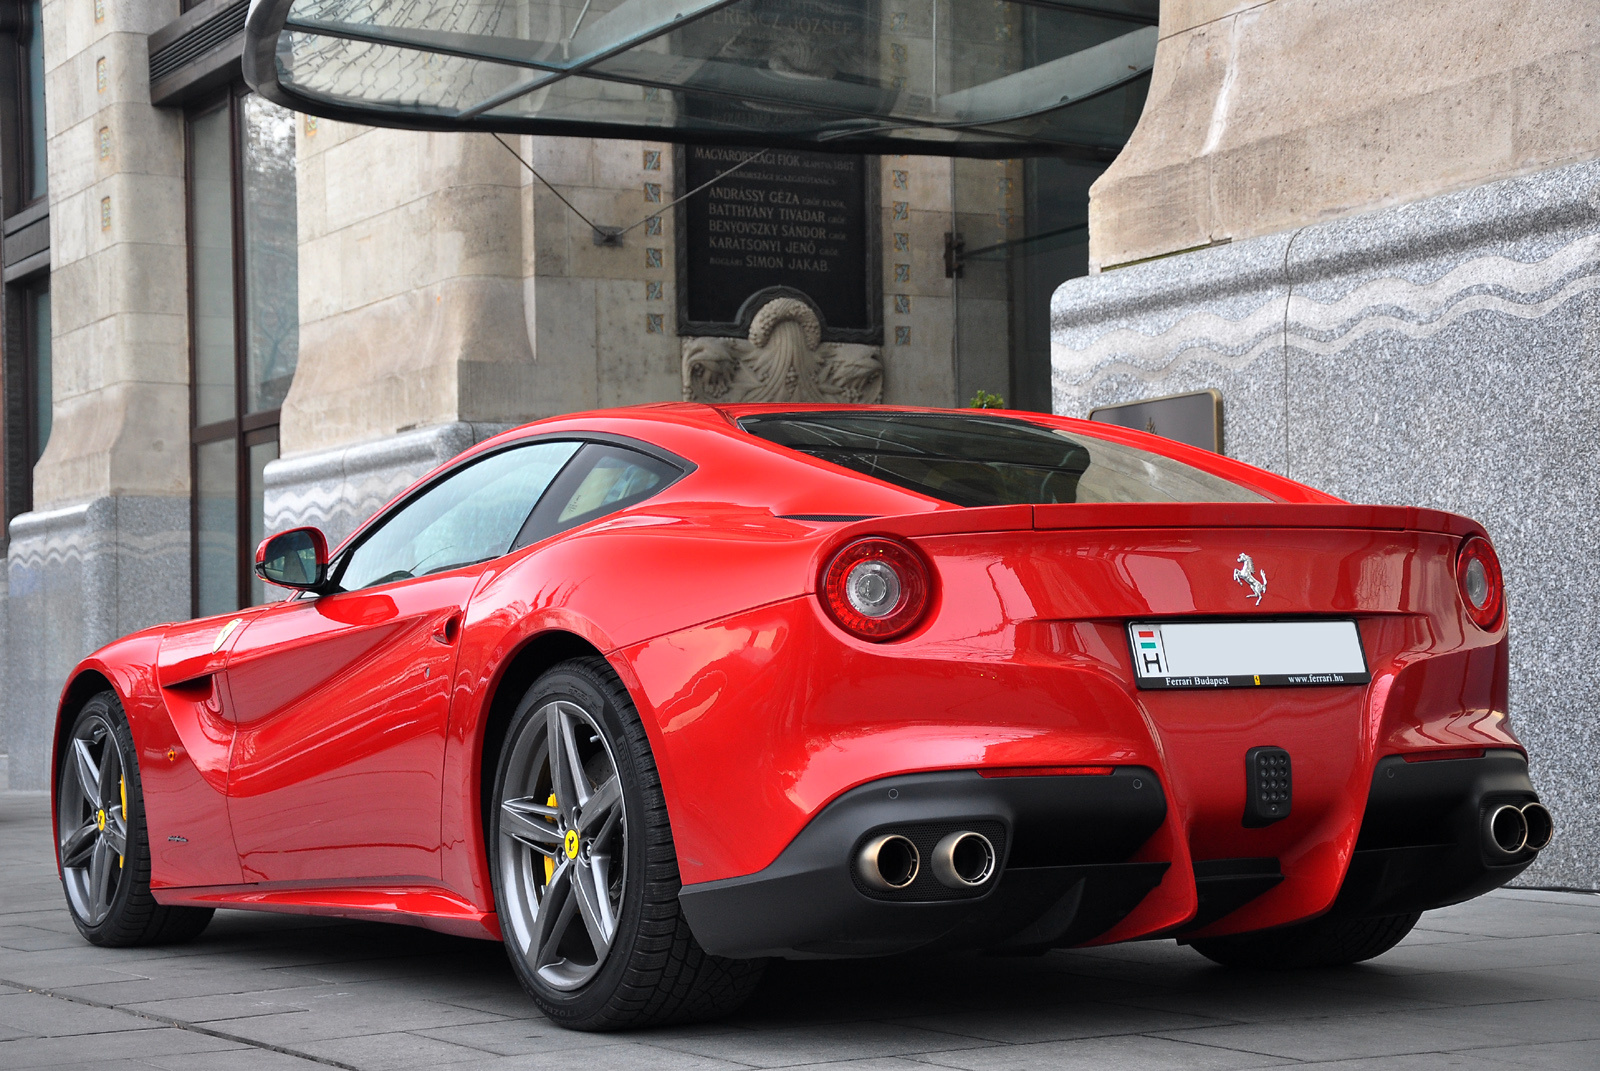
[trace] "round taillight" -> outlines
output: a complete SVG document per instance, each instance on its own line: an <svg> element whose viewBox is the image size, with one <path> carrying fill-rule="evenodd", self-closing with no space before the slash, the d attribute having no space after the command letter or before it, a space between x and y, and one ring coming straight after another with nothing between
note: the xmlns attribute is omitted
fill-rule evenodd
<svg viewBox="0 0 1600 1071"><path fill-rule="evenodd" d="M899 637L917 625L928 606L931 584L929 571L919 554L908 546L886 538L874 537L857 540L837 553L824 571L821 587L821 602L835 622L847 631L864 639L879 642Z"/></svg>
<svg viewBox="0 0 1600 1071"><path fill-rule="evenodd" d="M1501 618L1504 607L1504 591L1500 565L1490 542L1485 537L1474 535L1465 540L1458 554L1456 565L1458 588L1466 612L1476 625L1486 630L1495 629Z"/></svg>

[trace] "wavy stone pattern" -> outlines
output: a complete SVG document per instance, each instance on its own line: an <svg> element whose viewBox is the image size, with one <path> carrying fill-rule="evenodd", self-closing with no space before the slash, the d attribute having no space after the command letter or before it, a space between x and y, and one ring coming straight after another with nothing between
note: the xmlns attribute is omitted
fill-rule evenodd
<svg viewBox="0 0 1600 1071"><path fill-rule="evenodd" d="M124 634L165 621L189 617L189 499L126 496L22 515L12 520L5 597L0 604L4 619L4 664L0 671L0 740L10 755L10 788L48 788L50 735L60 691L71 668L83 655Z"/></svg>
<svg viewBox="0 0 1600 1071"><path fill-rule="evenodd" d="M1590 161L1408 205L1069 281L1053 301L1053 381L1056 412L1081 415L1092 406L1207 387L1222 391L1227 453L1357 501L1421 504L1461 512L1480 519L1494 536L1505 569L1512 613L1512 718L1534 764L1536 783L1557 816L1559 835L1522 883L1600 887L1600 683L1572 653L1600 647L1600 571L1591 524L1600 490L1600 163Z"/></svg>

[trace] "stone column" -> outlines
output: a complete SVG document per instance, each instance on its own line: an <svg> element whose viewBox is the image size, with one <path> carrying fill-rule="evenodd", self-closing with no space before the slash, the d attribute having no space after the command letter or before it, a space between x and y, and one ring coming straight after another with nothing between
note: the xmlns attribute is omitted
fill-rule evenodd
<svg viewBox="0 0 1600 1071"><path fill-rule="evenodd" d="M12 788L47 788L50 734L58 694L71 667L83 654L128 631L189 613L189 428L184 191L181 117L149 107L147 33L179 14L177 0L122 0L100 6L69 0L47 0L43 7L51 224L54 416L51 438L35 471L34 511L12 521L9 544L5 680L0 695Z"/></svg>
<svg viewBox="0 0 1600 1071"><path fill-rule="evenodd" d="M532 405L533 371L522 301L521 167L488 134L442 134L367 128L301 116L298 143L300 353L295 378L281 411L280 459L266 468L266 519L269 532L307 523L323 527L336 542L414 478L493 431L523 419Z"/></svg>

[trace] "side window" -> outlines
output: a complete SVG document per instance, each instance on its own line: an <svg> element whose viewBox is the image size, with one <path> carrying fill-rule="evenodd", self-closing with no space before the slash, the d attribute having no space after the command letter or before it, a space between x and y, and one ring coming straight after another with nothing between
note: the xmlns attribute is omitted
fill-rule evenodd
<svg viewBox="0 0 1600 1071"><path fill-rule="evenodd" d="M516 538L513 547L526 546L559 532L642 502L665 488L683 474L676 466L638 451L607 444L590 444L585 447L552 485Z"/></svg>
<svg viewBox="0 0 1600 1071"><path fill-rule="evenodd" d="M449 570L504 555L545 491L582 445L574 442L541 442L496 452L448 476L394 513L349 553L337 580L340 588L349 591Z"/></svg>

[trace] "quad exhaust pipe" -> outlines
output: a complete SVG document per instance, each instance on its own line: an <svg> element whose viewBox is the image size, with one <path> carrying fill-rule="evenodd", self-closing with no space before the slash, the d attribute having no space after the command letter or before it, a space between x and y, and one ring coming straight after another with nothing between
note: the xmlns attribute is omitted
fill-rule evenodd
<svg viewBox="0 0 1600 1071"><path fill-rule="evenodd" d="M1514 856L1525 850L1540 851L1551 842L1554 830L1553 819L1548 809L1537 801L1521 805L1504 804L1492 809L1485 818L1483 832L1486 846L1499 855Z"/></svg>
<svg viewBox="0 0 1600 1071"><path fill-rule="evenodd" d="M871 888L881 891L894 891L906 888L917 878L921 864L920 853L912 841L899 834L883 834L870 839L859 851L857 861L857 871L862 881Z"/></svg>
<svg viewBox="0 0 1600 1071"><path fill-rule="evenodd" d="M938 842L933 851L932 866L935 877L944 886L954 889L973 889L986 883L994 873L996 856L992 842L982 834L970 831L959 831L948 834Z"/></svg>
<svg viewBox="0 0 1600 1071"><path fill-rule="evenodd" d="M992 842L981 833L963 830L947 834L934 847L930 862L933 875L946 888L967 891L984 885L993 877L997 864L997 855ZM882 893L906 889L917 879L922 867L921 853L910 839L901 834L887 833L870 838L861 848L855 861L856 872L865 885Z"/></svg>

